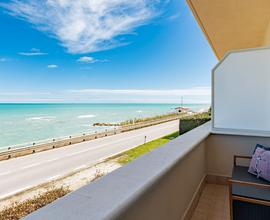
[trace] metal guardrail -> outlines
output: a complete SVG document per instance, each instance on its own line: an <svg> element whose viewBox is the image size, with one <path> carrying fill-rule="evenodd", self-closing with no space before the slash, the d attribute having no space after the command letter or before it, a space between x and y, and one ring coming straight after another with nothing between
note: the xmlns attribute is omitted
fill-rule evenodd
<svg viewBox="0 0 270 220"><path fill-rule="evenodd" d="M111 129L106 129L105 131L79 135L66 137L59 140L55 139L42 141L33 143L26 146L18 145L14 147L9 147L5 149L5 151L0 152L0 161L21 156L27 155L52 149L67 146L73 144L79 143L96 139L108 136L110 136L125 132L155 125L171 121L180 119L180 115L176 117L164 118L159 120L155 120L146 122L137 123L133 125L129 125Z"/></svg>
<svg viewBox="0 0 270 220"><path fill-rule="evenodd" d="M17 150L31 147L38 146L46 144L50 144L57 143L60 141L71 140L75 138L83 138L86 136L92 135L96 135L97 133L97 131L89 133L85 132L85 133L68 136L60 137L51 139L47 139L34 142L30 142L21 144L13 145L4 148L0 148L0 154L4 152L15 150ZM104 131L97 134L102 133L106 131L110 130L112 129L107 129ZM116 129L115 127L114 131Z"/></svg>

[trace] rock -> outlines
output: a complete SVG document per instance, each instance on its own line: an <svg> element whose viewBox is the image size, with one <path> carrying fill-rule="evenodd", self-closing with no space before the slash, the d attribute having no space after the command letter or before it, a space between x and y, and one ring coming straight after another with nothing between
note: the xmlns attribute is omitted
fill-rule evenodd
<svg viewBox="0 0 270 220"><path fill-rule="evenodd" d="M119 126L119 124L109 123L94 123L93 126Z"/></svg>

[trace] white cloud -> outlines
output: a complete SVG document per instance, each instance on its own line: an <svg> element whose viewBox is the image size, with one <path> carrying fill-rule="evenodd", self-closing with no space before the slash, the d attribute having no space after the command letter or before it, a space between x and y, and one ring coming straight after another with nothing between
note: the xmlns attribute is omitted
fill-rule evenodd
<svg viewBox="0 0 270 220"><path fill-rule="evenodd" d="M66 101L62 99L46 98L24 98L16 97L8 98L4 98L0 97L0 103L59 103L64 102Z"/></svg>
<svg viewBox="0 0 270 220"><path fill-rule="evenodd" d="M210 96L211 92L211 88L209 87L197 87L193 88L183 89L161 90L149 90L131 89L123 90L103 89L87 89L75 90L71 90L67 91L70 93L77 94L111 94L126 95L130 95L151 96L178 96L176 97L185 96Z"/></svg>
<svg viewBox="0 0 270 220"><path fill-rule="evenodd" d="M39 49L33 48L28 52L20 52L17 54L24 56L36 56L47 55L47 53L41 52Z"/></svg>
<svg viewBox="0 0 270 220"><path fill-rule="evenodd" d="M169 21L173 21L179 18L181 15L180 13L175 13L177 14L174 14L170 16L167 18Z"/></svg>
<svg viewBox="0 0 270 220"><path fill-rule="evenodd" d="M57 102L53 95L49 92L36 92L20 91L6 92L8 91L2 92L4 91L0 91L0 103L7 103L5 102L12 103L18 103L22 102L22 103L41 102ZM62 100L57 100L60 101L64 101Z"/></svg>
<svg viewBox="0 0 270 220"><path fill-rule="evenodd" d="M35 0L28 0L22 1L16 0L12 0L8 3L0 3L0 6L6 9L10 15L20 18L32 24L35 28L44 32L58 39L65 48L71 53L85 53L110 49L126 43L116 38L119 36L130 33L137 27L144 24L154 17L158 14L157 8L167 3L169 0L75 0L49 0L45 1Z"/></svg>
<svg viewBox="0 0 270 220"><path fill-rule="evenodd" d="M43 92L28 92L24 91L8 92L0 92L0 102L7 101L5 102L12 101L26 102L30 100L37 102L47 101L50 102L69 102L104 103L180 103L182 97L185 104L198 103L211 103L211 96L210 87L197 87L195 88L180 89L170 90L155 90L147 89L143 90L139 89L124 89L120 90L108 89L93 89L75 90Z"/></svg>
<svg viewBox="0 0 270 220"><path fill-rule="evenodd" d="M49 92L1 92L0 90L0 96L7 96L5 97L10 96L24 96L39 95L51 95L51 93Z"/></svg>
<svg viewBox="0 0 270 220"><path fill-rule="evenodd" d="M82 56L84 57L80 57L77 61L77 62L89 64L99 62L107 62L109 61L105 59L103 60L95 59L94 57L86 56Z"/></svg>
<svg viewBox="0 0 270 220"><path fill-rule="evenodd" d="M183 97L185 103L210 103L211 97L211 91L210 87L195 87L197 88L177 89L168 90L134 89L123 89L119 90L115 89L90 89L68 90L67 93L69 98L73 100L79 100L82 102L86 101L87 102L116 102L123 103L127 102L127 103L131 102L132 103L136 102L141 103L181 103L181 97Z"/></svg>
<svg viewBox="0 0 270 220"><path fill-rule="evenodd" d="M83 63L95 63L97 60L95 58L87 56L82 56L84 57L80 57L77 61Z"/></svg>
<svg viewBox="0 0 270 220"><path fill-rule="evenodd" d="M57 68L58 68L58 65L54 64L51 64L46 67L48 68L52 68L50 69Z"/></svg>

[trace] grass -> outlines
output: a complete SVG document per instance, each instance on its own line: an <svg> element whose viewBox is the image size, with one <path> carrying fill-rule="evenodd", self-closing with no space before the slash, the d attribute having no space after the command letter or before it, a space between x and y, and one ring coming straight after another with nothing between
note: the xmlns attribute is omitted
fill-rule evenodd
<svg viewBox="0 0 270 220"><path fill-rule="evenodd" d="M157 148L167 143L175 138L179 136L179 132L176 132L171 134L144 144L132 149L125 152L121 154L119 158L118 157L117 162L123 165L124 165L149 152L156 148Z"/></svg>
<svg viewBox="0 0 270 220"><path fill-rule="evenodd" d="M149 152L156 148L157 148L167 143L173 139L179 136L179 132L176 132L171 134L144 144L132 149L125 152L118 156L117 157L117 162L121 164L122 165L124 165ZM184 114L174 113L170 116L182 116L181 134L194 128L210 120L211 118L210 111L208 112L200 113L187 116ZM166 116L157 116L153 118L161 118ZM137 122L141 122L139 118ZM148 118L144 119L147 120L151 120ZM129 123L129 121L128 121L124 123Z"/></svg>
<svg viewBox="0 0 270 220"><path fill-rule="evenodd" d="M7 208L1 211L0 212L0 219L3 220L18 220L22 218L40 208L47 205L48 204L65 195L70 192L67 188L63 188L52 189L43 194L39 195L32 199L30 199L20 203L15 203Z"/></svg>
<svg viewBox="0 0 270 220"><path fill-rule="evenodd" d="M122 122L118 125L122 126L126 126L138 123L146 122L151 121L162 119L170 118L175 117L179 117L185 114L181 113L175 112L176 113L171 113L167 114L154 116L152 117L140 118L136 118L131 120L127 120L123 122Z"/></svg>

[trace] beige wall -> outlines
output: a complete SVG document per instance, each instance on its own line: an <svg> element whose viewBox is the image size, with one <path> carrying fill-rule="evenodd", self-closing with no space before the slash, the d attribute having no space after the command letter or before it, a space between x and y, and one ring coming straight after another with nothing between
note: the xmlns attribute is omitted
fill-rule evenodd
<svg viewBox="0 0 270 220"><path fill-rule="evenodd" d="M264 46L265 33L270 20L270 0L186 0L188 3L197 21L204 33L218 58L221 59L228 51L241 49L254 48Z"/></svg>
<svg viewBox="0 0 270 220"><path fill-rule="evenodd" d="M137 219L153 219L157 220L172 219L179 219L183 216L197 189L204 178L205 174L205 142L202 142L186 156L182 159L159 181L134 204L119 218L122 219Z"/></svg>
<svg viewBox="0 0 270 220"><path fill-rule="evenodd" d="M206 141L207 148L206 155L206 165L207 173L209 174L227 176L231 176L232 169L233 163L233 155L246 155L251 156L256 144L262 144L270 146L270 138L260 137L247 136L229 135L211 134Z"/></svg>
<svg viewBox="0 0 270 220"><path fill-rule="evenodd" d="M263 46L270 46L270 22L269 22L266 29L265 34Z"/></svg>

